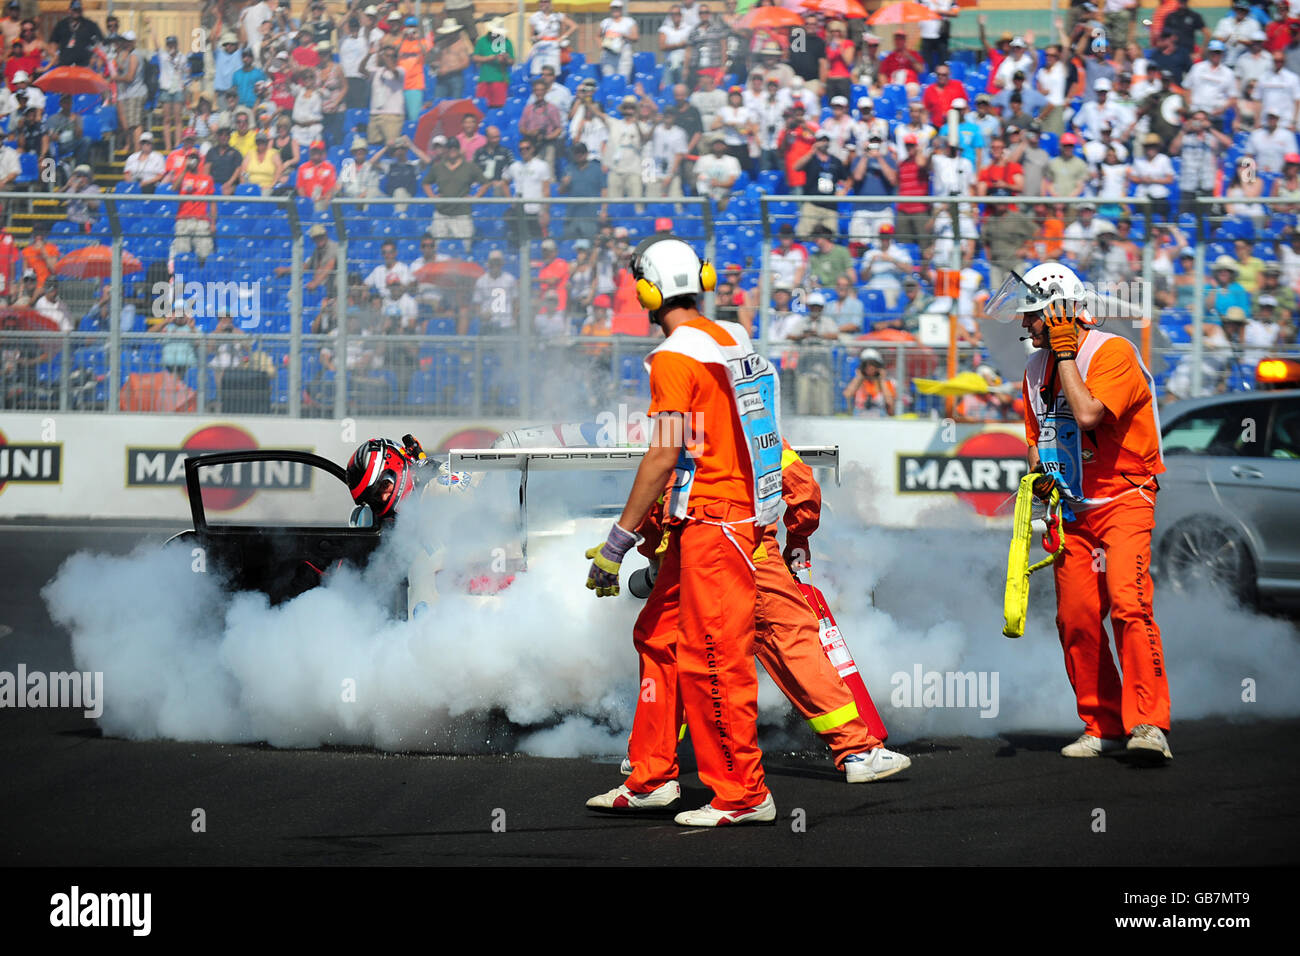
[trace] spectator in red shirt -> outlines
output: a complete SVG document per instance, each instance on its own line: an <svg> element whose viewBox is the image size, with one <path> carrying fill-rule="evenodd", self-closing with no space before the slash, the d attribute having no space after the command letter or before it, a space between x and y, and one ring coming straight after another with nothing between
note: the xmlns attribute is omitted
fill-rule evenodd
<svg viewBox="0 0 1300 956"><path fill-rule="evenodd" d="M804 107L797 103L787 108L785 114L786 126L779 136L777 143L777 151L784 159L787 186L793 191L805 184L806 174L798 164L798 160L812 151L816 142L817 126L810 122L806 121Z"/></svg>
<svg viewBox="0 0 1300 956"><path fill-rule="evenodd" d="M326 146L322 140L315 140L310 143L308 161L299 167L297 177L297 192L300 197L313 200L317 212L325 210L339 188L336 168L325 158Z"/></svg>
<svg viewBox="0 0 1300 956"><path fill-rule="evenodd" d="M976 191L978 196L1002 196L1022 194L1024 183L1023 169L1020 164L1006 160L1006 145L1003 137L994 137L990 145L990 162L979 171ZM1007 211L1014 211L1014 207L1009 207Z"/></svg>
<svg viewBox="0 0 1300 956"><path fill-rule="evenodd" d="M12 236L0 226L0 296L7 302L16 287L17 267L20 260L20 251Z"/></svg>
<svg viewBox="0 0 1300 956"><path fill-rule="evenodd" d="M979 36L980 43L985 49L988 59L989 70L988 75L988 84L985 91L991 93L996 91L993 81L997 74L999 67L1010 51L1010 46L1014 38L1013 34L1009 31L1003 31L995 45L988 45L985 31L988 17L982 13L978 18ZM1027 42L1032 43L1032 35L1027 37Z"/></svg>
<svg viewBox="0 0 1300 956"><path fill-rule="evenodd" d="M1281 14L1281 18L1275 19L1265 26L1265 49L1272 53L1283 51L1291 44L1293 38L1300 37L1300 19L1292 19L1286 16L1285 9L1285 4L1277 4L1276 11Z"/></svg>
<svg viewBox="0 0 1300 956"><path fill-rule="evenodd" d="M896 83L895 73L902 71L911 75L902 79L902 83L917 82L921 73L925 70L924 62L918 53L907 48L907 33L901 30L894 33L894 48L882 61L880 70L883 83Z"/></svg>
<svg viewBox="0 0 1300 956"><path fill-rule="evenodd" d="M11 47L10 54L4 65L4 73L7 87L11 88L14 82L14 76L20 72L25 73L29 77L40 72L41 56L39 52L27 54L23 53L23 44L21 40L15 40Z"/></svg>
<svg viewBox="0 0 1300 956"><path fill-rule="evenodd" d="M940 63L935 70L935 82L926 89L922 97L922 102L934 126L938 129L943 127L946 122L948 112L955 100L960 99L971 101L962 83L951 79L950 69L946 63Z"/></svg>
<svg viewBox="0 0 1300 956"><path fill-rule="evenodd" d="M192 127L187 127L182 132L180 145L169 153L165 161L165 173L160 183L166 184L176 182L185 171L187 160L190 155L200 156L196 143L197 137L196 130ZM199 162L201 171L206 172L201 156Z"/></svg>
<svg viewBox="0 0 1300 956"><path fill-rule="evenodd" d="M303 29L297 34L295 46L290 54L290 58L295 67L300 68L313 69L320 65L320 57L315 48L315 41L310 31Z"/></svg>
<svg viewBox="0 0 1300 956"><path fill-rule="evenodd" d="M898 184L897 191L900 196L929 196L929 155L920 149L918 138L908 133L904 138L905 155L898 165ZM895 242L921 244L923 237L929 236L927 226L930 216L930 208L927 204L900 202L896 206Z"/></svg>
<svg viewBox="0 0 1300 956"><path fill-rule="evenodd" d="M852 70L856 57L855 47L848 37L846 23L841 20L834 20L827 26L826 55L826 82L825 97L843 96L847 99L852 93Z"/></svg>
<svg viewBox="0 0 1300 956"><path fill-rule="evenodd" d="M193 251L198 257L201 265L213 252L211 203L189 200L180 203L178 208L174 240L168 253L171 258ZM197 151L187 155L185 169L176 182L176 193L182 196L209 196L215 194L215 186L212 178L200 169L200 159Z"/></svg>

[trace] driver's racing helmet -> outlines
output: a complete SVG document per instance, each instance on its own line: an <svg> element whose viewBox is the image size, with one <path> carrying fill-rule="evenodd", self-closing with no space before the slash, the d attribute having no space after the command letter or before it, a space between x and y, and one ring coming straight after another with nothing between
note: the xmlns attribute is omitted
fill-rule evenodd
<svg viewBox="0 0 1300 956"><path fill-rule="evenodd" d="M395 515L398 503L414 489L414 463L399 444L388 439L371 439L361 444L353 454L346 468L346 479L354 501L369 506L376 520ZM392 493L384 494L390 488Z"/></svg>
<svg viewBox="0 0 1300 956"><path fill-rule="evenodd" d="M1050 305L1063 301L1073 301L1082 306L1088 297L1086 287L1074 272L1064 264L1056 261L1048 261L1032 267L1023 277L1011 270L1002 285L989 301L985 311L991 316L1004 321L1018 318L1025 313L1042 311ZM1077 314L1080 324L1092 325L1096 323L1087 311L1080 308Z"/></svg>

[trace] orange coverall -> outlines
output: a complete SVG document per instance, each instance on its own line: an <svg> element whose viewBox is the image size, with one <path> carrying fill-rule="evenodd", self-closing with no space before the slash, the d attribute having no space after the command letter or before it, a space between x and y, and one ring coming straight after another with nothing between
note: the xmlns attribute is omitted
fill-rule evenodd
<svg viewBox="0 0 1300 956"><path fill-rule="evenodd" d="M1054 566L1057 601L1057 624L1067 670L1087 734L1103 738L1123 738L1138 724L1152 724L1168 732L1170 724L1170 700L1160 633L1152 609L1151 547L1157 475L1164 471L1150 393L1132 348L1121 339L1104 343L1092 359L1084 382L1090 394L1107 408L1103 420L1093 431L1081 432L1084 497L1116 499L1108 503L1075 512L1076 520L1066 523L1066 549ZM1039 427L1025 383L1026 436L1030 446L1037 446ZM1117 670L1103 622L1109 614L1119 665ZM1047 379L1052 382L1053 359L1049 359Z"/></svg>
<svg viewBox="0 0 1300 956"><path fill-rule="evenodd" d="M634 626L634 643L640 658L641 688L627 751L634 770L625 785L636 793L651 792L679 775L677 756L679 699L689 729L701 780L714 791L713 807L729 811L754 807L768 798L757 738L757 682L754 660L755 576L748 559L759 545L759 529L755 528L752 469L726 369L672 352L657 352L650 361L651 417L665 412L682 412L689 424L688 446L696 466L687 519L673 524L654 589ZM688 322L726 346L734 344L723 329L703 317Z"/></svg>
<svg viewBox="0 0 1300 956"><path fill-rule="evenodd" d="M821 647L819 622L782 558L774 524L765 528L758 551L754 555L756 589L755 612L755 654L771 678L831 749L837 767L842 769L846 756L884 746L869 730L859 714L852 691L847 687ZM783 439L782 496L787 508L783 514L788 546L808 551L807 539L819 528L821 492L812 470ZM662 512L652 509L636 532L644 538L637 550L652 560L662 537Z"/></svg>

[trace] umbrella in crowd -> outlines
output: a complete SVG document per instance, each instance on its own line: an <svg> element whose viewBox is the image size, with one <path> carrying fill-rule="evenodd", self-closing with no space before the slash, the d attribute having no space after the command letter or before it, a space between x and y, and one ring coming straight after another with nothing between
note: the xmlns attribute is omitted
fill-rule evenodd
<svg viewBox="0 0 1300 956"><path fill-rule="evenodd" d="M484 115L470 98L440 102L419 118L414 141L421 150L428 150L430 141L434 135L455 136L461 132L461 124L463 116L472 115L481 121Z"/></svg>
<svg viewBox="0 0 1300 956"><path fill-rule="evenodd" d="M103 76L86 67L66 66L52 69L36 79L33 84L46 93L56 93L62 95L93 94L103 94L108 91L109 85Z"/></svg>
<svg viewBox="0 0 1300 956"><path fill-rule="evenodd" d="M62 330L58 323L33 309L22 307L5 307L0 309L0 331L11 332L58 332Z"/></svg>
<svg viewBox="0 0 1300 956"><path fill-rule="evenodd" d="M64 255L56 264L57 275L81 279L109 278L111 274L112 254L111 247L96 245L81 248ZM145 271L140 260L130 252L122 250L122 271L124 275Z"/></svg>
<svg viewBox="0 0 1300 956"><path fill-rule="evenodd" d="M439 285L446 285L475 280L486 272L482 267L470 262L457 260L449 260L426 264L416 271L415 276L417 282Z"/></svg>
<svg viewBox="0 0 1300 956"><path fill-rule="evenodd" d="M814 10L832 19L864 19L868 16L866 10L858 0L803 0L802 6L807 9ZM906 4L912 6L921 6L918 4Z"/></svg>
<svg viewBox="0 0 1300 956"><path fill-rule="evenodd" d="M153 412L194 412L197 407L195 391L170 372L136 373L129 375L120 392L120 407L122 411Z"/></svg>
<svg viewBox="0 0 1300 956"><path fill-rule="evenodd" d="M792 10L779 6L754 7L740 19L739 26L748 30L771 29L802 25L803 19L799 14Z"/></svg>
<svg viewBox="0 0 1300 956"><path fill-rule="evenodd" d="M922 4L904 0L883 6L868 18L868 22L872 25L897 25L917 23L942 19L940 16Z"/></svg>
<svg viewBox="0 0 1300 956"><path fill-rule="evenodd" d="M911 379L920 378L927 378L933 375L938 366L938 359L933 350L927 347L909 348L905 350L906 376ZM877 343L895 343L899 342L919 344L915 336L901 329L886 328L871 332L861 337L859 341L871 341ZM888 356L888 350L884 350Z"/></svg>

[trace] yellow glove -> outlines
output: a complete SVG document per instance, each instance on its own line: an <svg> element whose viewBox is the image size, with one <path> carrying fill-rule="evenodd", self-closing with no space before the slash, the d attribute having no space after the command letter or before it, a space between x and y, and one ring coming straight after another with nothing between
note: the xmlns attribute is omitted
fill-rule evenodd
<svg viewBox="0 0 1300 956"><path fill-rule="evenodd" d="M619 582L619 573L623 557L637 543L637 537L614 523L605 543L587 550L584 555L592 561L586 585L588 589L595 590L598 597L616 596L620 593Z"/></svg>

